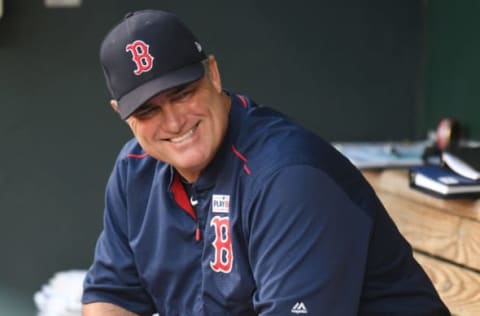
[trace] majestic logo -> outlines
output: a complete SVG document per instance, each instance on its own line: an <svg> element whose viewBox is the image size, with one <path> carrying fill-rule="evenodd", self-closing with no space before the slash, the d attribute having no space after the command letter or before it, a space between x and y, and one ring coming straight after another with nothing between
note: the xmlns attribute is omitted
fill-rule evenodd
<svg viewBox="0 0 480 316"><path fill-rule="evenodd" d="M307 314L308 312L307 308L306 307L303 302L298 302L292 307L291 312L291 313L298 314Z"/></svg>
<svg viewBox="0 0 480 316"><path fill-rule="evenodd" d="M214 261L210 261L210 266L213 271L217 272L230 273L232 268L233 262L233 256L231 238L230 221L229 217L214 216L211 220L210 225L214 226L215 232L215 239L212 244L214 248L215 252L214 257Z"/></svg>
<svg viewBox="0 0 480 316"><path fill-rule="evenodd" d="M134 74L138 76L145 72L147 72L151 70L153 66L153 62L154 58L149 52L149 45L144 42L140 40L137 40L132 43L128 44L125 49L126 52L130 52L132 55L132 59L136 65L137 68L134 70Z"/></svg>
<svg viewBox="0 0 480 316"><path fill-rule="evenodd" d="M212 212L215 213L229 213L230 196L228 195L220 195L214 194L212 197Z"/></svg>

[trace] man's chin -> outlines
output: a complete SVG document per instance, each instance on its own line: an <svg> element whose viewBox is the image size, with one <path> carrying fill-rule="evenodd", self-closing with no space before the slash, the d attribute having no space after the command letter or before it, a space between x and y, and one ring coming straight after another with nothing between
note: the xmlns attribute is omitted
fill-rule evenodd
<svg viewBox="0 0 480 316"><path fill-rule="evenodd" d="M188 179L189 178L197 178L206 165L207 164L199 164L198 161L188 161L178 162L177 160L178 163L172 165L175 169L185 177Z"/></svg>

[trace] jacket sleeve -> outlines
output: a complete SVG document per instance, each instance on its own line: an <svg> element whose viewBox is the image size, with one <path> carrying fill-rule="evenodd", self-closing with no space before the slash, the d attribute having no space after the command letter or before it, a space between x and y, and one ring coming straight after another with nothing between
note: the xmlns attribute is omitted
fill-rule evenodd
<svg viewBox="0 0 480 316"><path fill-rule="evenodd" d="M153 311L151 299L143 287L135 266L133 254L130 248L128 234L125 180L125 175L122 169L122 160L118 160L108 182L106 191L104 217L104 226L96 244L94 260L87 274L84 284L84 291L82 299L83 304L95 302L106 302L114 304L141 315L151 315Z"/></svg>
<svg viewBox="0 0 480 316"><path fill-rule="evenodd" d="M258 288L254 295L254 306L259 315L287 315L298 314L340 316L357 314L367 258L372 221L368 215L357 207L332 179L320 170L307 166L293 166L284 168L268 180L263 183L252 204L251 212L247 221L250 228L248 249L253 273Z"/></svg>

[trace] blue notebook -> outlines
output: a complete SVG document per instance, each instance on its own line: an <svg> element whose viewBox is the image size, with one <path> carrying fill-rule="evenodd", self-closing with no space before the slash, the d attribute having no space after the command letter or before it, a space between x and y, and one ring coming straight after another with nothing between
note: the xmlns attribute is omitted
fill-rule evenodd
<svg viewBox="0 0 480 316"><path fill-rule="evenodd" d="M443 197L450 197L473 196L480 195L480 180L473 180L459 175L448 168L437 165L423 165L425 166L411 167L409 170L409 176L410 186L428 193Z"/></svg>

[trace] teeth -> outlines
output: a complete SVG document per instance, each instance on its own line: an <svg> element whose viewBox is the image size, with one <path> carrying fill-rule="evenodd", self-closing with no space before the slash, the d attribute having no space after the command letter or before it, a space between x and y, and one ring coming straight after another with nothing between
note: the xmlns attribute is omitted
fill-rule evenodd
<svg viewBox="0 0 480 316"><path fill-rule="evenodd" d="M193 134L194 130L193 128L190 130L185 134L179 137L173 138L170 139L170 141L174 143L178 143L183 141L187 139Z"/></svg>

